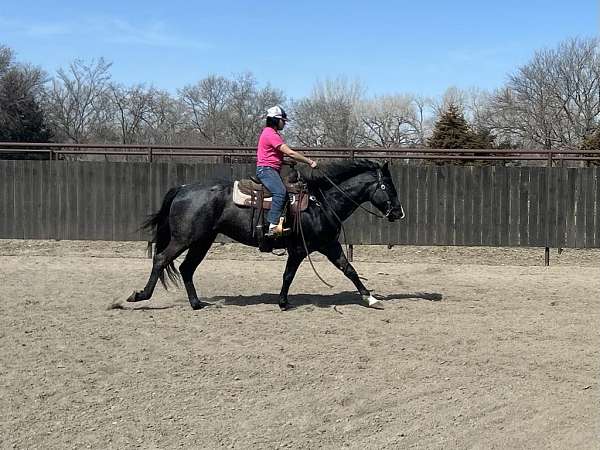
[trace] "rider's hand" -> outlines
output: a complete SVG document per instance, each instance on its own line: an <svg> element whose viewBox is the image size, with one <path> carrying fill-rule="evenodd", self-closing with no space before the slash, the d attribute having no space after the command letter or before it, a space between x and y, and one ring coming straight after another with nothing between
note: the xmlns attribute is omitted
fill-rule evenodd
<svg viewBox="0 0 600 450"><path fill-rule="evenodd" d="M310 160L310 164L309 162L310 167L314 169L315 168L317 167L317 162L313 160Z"/></svg>

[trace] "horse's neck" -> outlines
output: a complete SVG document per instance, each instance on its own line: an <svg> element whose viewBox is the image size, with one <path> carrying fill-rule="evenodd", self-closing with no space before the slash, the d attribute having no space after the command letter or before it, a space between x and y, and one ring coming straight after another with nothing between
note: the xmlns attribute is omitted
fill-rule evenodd
<svg viewBox="0 0 600 450"><path fill-rule="evenodd" d="M333 209L337 216L343 221L352 215L359 205L368 200L369 196L369 190L374 181L373 176L368 173L362 173L343 182L338 185L340 190L337 189L333 186L324 193L326 207ZM346 195L339 191L342 190Z"/></svg>
<svg viewBox="0 0 600 450"><path fill-rule="evenodd" d="M375 168L375 163L367 160L357 160L350 162L346 161L334 163L326 169L328 179L322 182L328 182L332 181L338 185L342 183L358 176Z"/></svg>

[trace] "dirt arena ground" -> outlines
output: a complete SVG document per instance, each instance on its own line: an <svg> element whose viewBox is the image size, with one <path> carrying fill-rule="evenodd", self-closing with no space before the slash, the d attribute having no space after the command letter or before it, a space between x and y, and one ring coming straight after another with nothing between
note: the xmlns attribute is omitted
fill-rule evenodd
<svg viewBox="0 0 600 450"><path fill-rule="evenodd" d="M276 305L285 259L232 244L217 245L195 275L201 296L215 306L192 312L182 289L157 289L153 301L107 309L144 285L150 268L144 243L1 241L0 247L0 448L272 448L435 449L464 448L593 449L600 443L600 383L600 251L552 250L551 267L543 267L543 249L427 248L355 248L355 266L373 292L384 299L385 310L363 308L350 282L322 258L315 258L318 271L335 287L331 290L320 283L306 263L302 265L289 294L297 309L282 313ZM436 303L411 294L421 291L443 295Z"/></svg>

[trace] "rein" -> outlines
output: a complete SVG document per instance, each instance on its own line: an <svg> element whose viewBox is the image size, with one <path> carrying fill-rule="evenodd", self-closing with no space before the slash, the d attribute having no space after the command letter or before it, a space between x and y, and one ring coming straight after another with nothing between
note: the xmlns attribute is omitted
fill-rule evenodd
<svg viewBox="0 0 600 450"><path fill-rule="evenodd" d="M323 279L317 271L312 260L306 243L302 225L300 217L299 218L299 227L301 234L303 244L305 251L307 255L307 258L315 274L319 279L323 283L330 288L333 288L333 285L330 284Z"/></svg>
<svg viewBox="0 0 600 450"><path fill-rule="evenodd" d="M356 206L360 208L366 212L380 219L386 219L392 211L391 203L388 196L388 209L385 215L380 214L372 211L366 208L357 202L353 199L331 179L324 171L317 167L317 170L320 170L324 178L343 195L348 199ZM382 181L381 171L378 169L378 188L385 190L385 186Z"/></svg>

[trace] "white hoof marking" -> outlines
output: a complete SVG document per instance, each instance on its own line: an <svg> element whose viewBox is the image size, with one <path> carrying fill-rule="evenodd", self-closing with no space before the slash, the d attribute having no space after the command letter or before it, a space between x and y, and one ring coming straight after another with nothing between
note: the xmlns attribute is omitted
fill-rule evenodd
<svg viewBox="0 0 600 450"><path fill-rule="evenodd" d="M370 307L381 302L377 299L371 295L367 296L369 297L364 296L363 298L366 303L367 301L368 306Z"/></svg>

